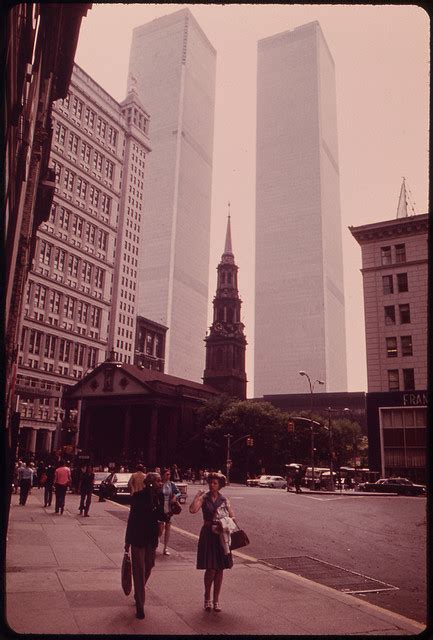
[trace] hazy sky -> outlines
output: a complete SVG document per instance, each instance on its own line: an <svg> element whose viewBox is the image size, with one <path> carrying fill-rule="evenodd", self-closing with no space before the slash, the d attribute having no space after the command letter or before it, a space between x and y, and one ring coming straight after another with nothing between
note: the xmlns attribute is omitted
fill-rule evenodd
<svg viewBox="0 0 433 640"><path fill-rule="evenodd" d="M429 47L429 16L418 6L270 5L94 4L83 21L75 61L118 101L125 98L132 29L153 19L188 6L217 51L217 77L215 118L210 271L209 325L211 321L211 303L216 287L216 267L223 252L228 199L231 203L233 249L239 269L239 288L243 303L243 319L248 342L247 353L248 397L253 395L255 172L257 40L315 20L319 21L336 64L336 83L347 339L348 391L367 390L364 321L360 249L347 227L395 218L402 177L405 176L417 213L426 213L428 209Z"/></svg>

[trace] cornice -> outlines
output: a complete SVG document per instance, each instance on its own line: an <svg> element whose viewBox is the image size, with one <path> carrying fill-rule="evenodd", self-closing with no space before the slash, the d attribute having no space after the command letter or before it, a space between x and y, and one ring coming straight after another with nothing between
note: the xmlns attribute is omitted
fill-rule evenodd
<svg viewBox="0 0 433 640"><path fill-rule="evenodd" d="M377 223L356 227L350 226L348 227L351 233L360 244L386 238L401 237L424 233L427 234L428 230L428 214L423 214L405 218L395 219Z"/></svg>

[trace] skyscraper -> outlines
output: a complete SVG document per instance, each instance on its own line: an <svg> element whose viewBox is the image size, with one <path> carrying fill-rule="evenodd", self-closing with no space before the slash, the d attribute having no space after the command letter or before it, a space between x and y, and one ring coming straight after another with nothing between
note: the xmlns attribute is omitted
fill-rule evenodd
<svg viewBox="0 0 433 640"><path fill-rule="evenodd" d="M299 375L300 369L325 381L327 391L345 391L347 383L342 251L335 81L334 62L318 21L258 41L256 210L255 369L255 397L272 393L305 392L305 381Z"/></svg>
<svg viewBox="0 0 433 640"><path fill-rule="evenodd" d="M55 174L55 193L48 219L41 223L33 239L35 245L33 265L29 273L25 294L16 386L16 402L21 415L21 450L27 454L50 452L59 444L58 438L53 437L62 425L65 432L77 427L70 415L65 417L61 404L62 393L84 375L87 370L104 361L113 348L120 362L132 363L134 359L138 259L142 209L144 168L149 146L147 132L149 118L133 89L120 105L78 66L74 64L69 91L64 98L53 103L53 135L50 160Z"/></svg>
<svg viewBox="0 0 433 640"><path fill-rule="evenodd" d="M215 50L188 9L183 9L136 28L133 33L130 60L130 75L151 116L152 153L147 163L145 177L144 219L139 272L139 293L138 314L168 327L166 347L166 373L197 381L201 380L204 366L204 351L200 336L205 335L207 319L212 167L216 57Z"/></svg>

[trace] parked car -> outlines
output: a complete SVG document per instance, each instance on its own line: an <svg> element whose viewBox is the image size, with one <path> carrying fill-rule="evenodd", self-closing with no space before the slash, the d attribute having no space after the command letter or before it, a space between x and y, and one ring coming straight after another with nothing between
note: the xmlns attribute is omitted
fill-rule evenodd
<svg viewBox="0 0 433 640"><path fill-rule="evenodd" d="M366 482L358 484L358 490L366 492L398 493L400 495L426 495L426 487L423 485L414 484L409 480L405 478L382 478L373 483Z"/></svg>
<svg viewBox="0 0 433 640"><path fill-rule="evenodd" d="M109 472L95 472L94 485L94 493L99 494L101 483L107 479L110 474Z"/></svg>
<svg viewBox="0 0 433 640"><path fill-rule="evenodd" d="M265 475L261 475L259 479L258 485L261 487L280 488L286 489L287 485L286 479L281 476Z"/></svg>
<svg viewBox="0 0 433 640"><path fill-rule="evenodd" d="M260 476L253 478L248 478L246 481L246 485L249 486L258 486L260 478Z"/></svg>
<svg viewBox="0 0 433 640"><path fill-rule="evenodd" d="M109 474L107 478L101 483L100 491L104 498L111 498L115 497L120 498L126 498L130 496L130 493L128 487L128 482L131 476L131 473L121 472L115 472Z"/></svg>

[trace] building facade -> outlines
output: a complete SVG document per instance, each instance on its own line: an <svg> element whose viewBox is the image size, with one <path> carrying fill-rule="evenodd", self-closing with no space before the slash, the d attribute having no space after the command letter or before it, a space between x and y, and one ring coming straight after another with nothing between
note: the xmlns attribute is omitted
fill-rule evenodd
<svg viewBox="0 0 433 640"><path fill-rule="evenodd" d="M134 29L130 57L130 73L137 86L138 92L152 116L150 134L152 142L152 153L146 168L144 221L146 232L142 239L142 257L139 272L139 295L138 314L168 327L166 350L166 369L168 373L197 381L201 379L204 366L204 352L196 336L205 335L207 319L212 167L215 91L216 52L189 10L183 9Z"/></svg>
<svg viewBox="0 0 433 640"><path fill-rule="evenodd" d="M246 389L247 381L245 367L245 358L247 341L244 332L244 326L241 320L241 301L238 289L238 267L235 263L232 247L231 234L230 215L228 219L224 252L217 268L217 290L213 302L213 322L208 334L205 339L206 347L206 366L203 378L204 383L217 389L222 393L237 397L242 400L246 400Z"/></svg>
<svg viewBox="0 0 433 640"><path fill-rule="evenodd" d="M136 324L136 332L135 347L134 364L143 367L164 373L165 363L165 346L167 327L154 322L137 315Z"/></svg>
<svg viewBox="0 0 433 640"><path fill-rule="evenodd" d="M257 109L255 344L255 396L283 393L297 393L305 391L305 381L297 374L302 369L325 381L325 391L345 391L347 386L345 321L336 102L335 65L318 22L313 22L258 41Z"/></svg>
<svg viewBox="0 0 433 640"><path fill-rule="evenodd" d="M380 471L383 476L400 475L425 482L427 409L427 300L428 278L428 214L408 216L406 210L406 215L386 221L350 228L351 233L361 246L364 299L368 386L367 411L369 434L369 455L375 470Z"/></svg>
<svg viewBox="0 0 433 640"><path fill-rule="evenodd" d="M51 451L61 441L53 442L53 435L61 429L75 429L74 411L65 415L60 403L64 390L105 359L112 349L116 349L120 361L132 363L134 354L139 241L142 222L143 178L145 158L149 150L147 134L148 116L132 90L123 104L119 104L79 67L75 65L68 94L54 105L51 161L55 175L55 193L48 219L41 223L36 233L33 265L28 277L19 350L16 391L18 408L21 414L21 450L28 454Z"/></svg>

